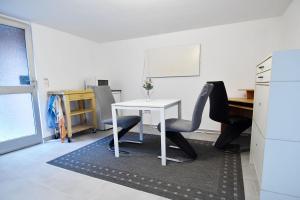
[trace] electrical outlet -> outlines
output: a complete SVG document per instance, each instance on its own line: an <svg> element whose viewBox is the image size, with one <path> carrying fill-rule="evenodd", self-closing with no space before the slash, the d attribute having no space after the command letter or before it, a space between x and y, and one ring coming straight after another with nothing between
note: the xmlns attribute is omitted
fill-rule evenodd
<svg viewBox="0 0 300 200"><path fill-rule="evenodd" d="M49 79L48 78L44 78L43 81L44 87L49 88Z"/></svg>

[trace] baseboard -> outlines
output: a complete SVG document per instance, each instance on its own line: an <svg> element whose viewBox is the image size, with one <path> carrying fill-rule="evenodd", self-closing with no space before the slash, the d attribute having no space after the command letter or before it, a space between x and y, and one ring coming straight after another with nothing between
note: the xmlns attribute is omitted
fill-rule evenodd
<svg viewBox="0 0 300 200"><path fill-rule="evenodd" d="M210 134L214 134L219 135L220 133L221 132L217 130L203 129L198 129L194 132L201 133Z"/></svg>
<svg viewBox="0 0 300 200"><path fill-rule="evenodd" d="M210 134L219 135L220 133L221 132L217 130L203 129L197 129L197 130L193 132L198 133ZM43 142L47 142L48 141L58 139L54 137L56 136L54 134L43 138ZM156 129L157 127L157 125L145 124L143 125L146 126L151 127ZM100 131L107 131L113 129L111 128L107 128L109 129L101 130L97 130Z"/></svg>
<svg viewBox="0 0 300 200"><path fill-rule="evenodd" d="M56 139L54 134L43 138L43 142L46 142L51 140L55 140Z"/></svg>

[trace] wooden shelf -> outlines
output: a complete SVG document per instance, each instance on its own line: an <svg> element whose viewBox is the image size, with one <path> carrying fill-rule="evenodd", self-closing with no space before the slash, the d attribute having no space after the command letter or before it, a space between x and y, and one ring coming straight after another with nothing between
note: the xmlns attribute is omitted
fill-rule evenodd
<svg viewBox="0 0 300 200"><path fill-rule="evenodd" d="M85 109L75 110L70 113L71 116L79 115L88 113L93 112L94 112L94 109L92 108L88 108L90 109Z"/></svg>
<svg viewBox="0 0 300 200"><path fill-rule="evenodd" d="M231 107L242 109L247 110L248 110L252 111L253 109L253 107L245 106L230 104L228 105Z"/></svg>
<svg viewBox="0 0 300 200"><path fill-rule="evenodd" d="M72 133L75 133L80 132L91 128L95 128L94 127L93 125L85 124L81 124L73 126L72 127Z"/></svg>
<svg viewBox="0 0 300 200"><path fill-rule="evenodd" d="M254 99L240 98L230 98L228 100L230 104L230 102L241 103L253 104L254 100Z"/></svg>

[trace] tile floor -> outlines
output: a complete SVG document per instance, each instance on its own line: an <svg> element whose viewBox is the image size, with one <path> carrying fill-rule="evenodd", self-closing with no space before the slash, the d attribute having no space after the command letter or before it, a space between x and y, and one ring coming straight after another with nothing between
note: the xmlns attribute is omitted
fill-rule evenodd
<svg viewBox="0 0 300 200"><path fill-rule="evenodd" d="M136 190L127 187L91 177L46 164L46 162L90 143L111 133L111 131L102 131L95 134L86 134L81 136L75 137L73 142L61 144L59 140L51 141L28 148L0 156L0 200L46 200L50 199L61 200L67 200L71 199L80 200L116 200L121 199L142 200L162 200L166 198ZM258 184L253 166L249 162L249 153L242 153L242 162L246 200L259 200ZM215 141L217 134L194 133L186 136L190 138ZM145 127L145 132L152 127Z"/></svg>

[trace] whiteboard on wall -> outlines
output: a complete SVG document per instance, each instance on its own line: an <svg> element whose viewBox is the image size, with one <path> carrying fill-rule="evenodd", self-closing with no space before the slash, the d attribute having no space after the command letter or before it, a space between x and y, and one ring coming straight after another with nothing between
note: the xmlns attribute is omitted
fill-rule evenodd
<svg viewBox="0 0 300 200"><path fill-rule="evenodd" d="M184 45L178 46L168 47L153 49L146 50L145 55L145 61L146 77L167 77L190 76L200 76L200 44L197 45Z"/></svg>

